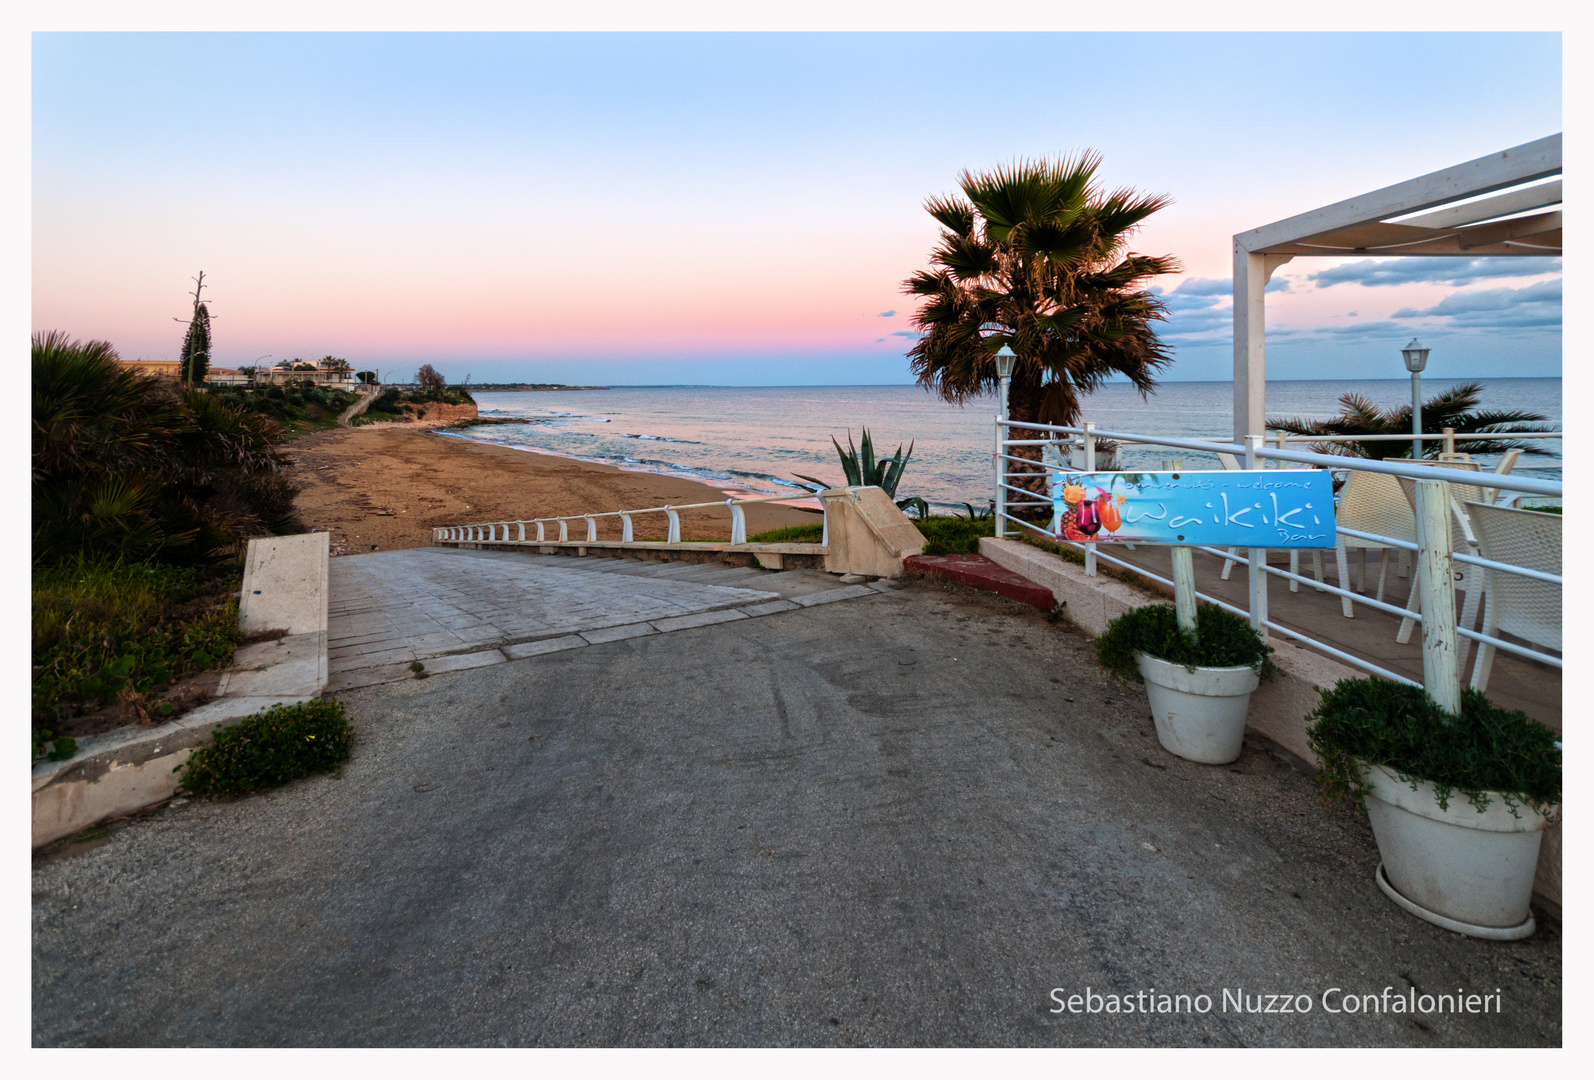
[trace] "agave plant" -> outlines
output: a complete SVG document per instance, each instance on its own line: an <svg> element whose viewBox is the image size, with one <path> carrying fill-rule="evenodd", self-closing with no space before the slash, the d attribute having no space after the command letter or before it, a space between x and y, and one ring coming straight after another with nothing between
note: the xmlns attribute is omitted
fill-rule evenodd
<svg viewBox="0 0 1594 1080"><path fill-rule="evenodd" d="M855 446L849 429L849 446L844 450L832 436L845 477L845 486L879 486L888 496L895 498L897 487L912 453L913 443L910 439L906 453L900 443L893 457L877 459L869 430L864 428L861 435L861 446ZM899 508L912 508L921 518L927 516L929 511L927 503L920 497L912 496L896 501ZM815 490L823 490L835 486L827 482L801 474L792 474L813 486Z"/></svg>

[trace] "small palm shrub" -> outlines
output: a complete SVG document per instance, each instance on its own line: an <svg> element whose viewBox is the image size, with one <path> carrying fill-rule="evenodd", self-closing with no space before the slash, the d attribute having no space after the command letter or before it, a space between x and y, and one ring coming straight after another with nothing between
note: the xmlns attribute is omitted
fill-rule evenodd
<svg viewBox="0 0 1594 1080"><path fill-rule="evenodd" d="M1463 690L1461 715L1447 714L1422 688L1367 678L1343 680L1322 694L1318 707L1310 716L1309 745L1324 763L1317 776L1329 799L1361 801L1366 789L1359 763L1384 765L1409 782L1432 781L1443 810L1453 792L1460 792L1480 813L1490 805L1492 792L1500 792L1515 815L1516 805L1525 805L1547 818L1562 796L1562 757L1555 732L1519 711L1501 709L1476 690Z"/></svg>
<svg viewBox="0 0 1594 1080"><path fill-rule="evenodd" d="M198 794L239 795L282 785L315 773L333 773L350 756L352 740L341 701L317 700L286 706L276 705L235 725L218 727L210 743L196 749L180 767L182 788Z"/></svg>
<svg viewBox="0 0 1594 1080"><path fill-rule="evenodd" d="M1132 609L1112 621L1096 642L1099 661L1121 679L1141 680L1135 659L1138 653L1191 668L1252 666L1263 678L1276 671L1268 655L1273 651L1245 619L1210 604L1198 604L1195 636L1183 632L1178 626L1175 607L1167 603Z"/></svg>

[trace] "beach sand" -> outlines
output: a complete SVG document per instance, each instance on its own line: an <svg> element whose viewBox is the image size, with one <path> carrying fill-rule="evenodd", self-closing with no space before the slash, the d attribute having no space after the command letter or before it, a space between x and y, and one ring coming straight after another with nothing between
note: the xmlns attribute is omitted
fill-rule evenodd
<svg viewBox="0 0 1594 1080"><path fill-rule="evenodd" d="M383 425L308 433L283 448L296 465L292 477L302 489L295 502L305 526L332 533L333 552L353 553L429 546L432 527L725 500L725 491L694 481L430 434L409 425ZM760 504L746 508L748 535L779 527L821 523L821 514L779 504ZM728 508L682 512L683 539L729 540L730 523ZM664 539L667 523L663 514L635 518L636 539ZM619 519L600 519L599 539L620 539ZM584 522L570 524L571 538L585 538Z"/></svg>

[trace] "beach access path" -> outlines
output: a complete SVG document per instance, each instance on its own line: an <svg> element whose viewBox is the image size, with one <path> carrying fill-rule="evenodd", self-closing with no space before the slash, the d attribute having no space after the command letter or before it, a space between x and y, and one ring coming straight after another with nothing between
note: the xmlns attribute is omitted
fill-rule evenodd
<svg viewBox="0 0 1594 1080"><path fill-rule="evenodd" d="M696 481L467 440L398 424L318 431L302 435L284 448L295 467L291 477L302 488L294 503L306 527L331 533L334 553L385 551L428 546L433 526L699 503L726 499L730 492ZM786 526L820 524L823 516L780 504L754 504L745 508L749 534ZM681 514L684 539L727 540L731 529L729 509L686 511ZM665 536L665 518L637 518L638 537ZM600 539L619 539L619 519L600 519Z"/></svg>
<svg viewBox="0 0 1594 1080"><path fill-rule="evenodd" d="M1197 766L1159 750L1141 690L1106 679L1085 636L1029 607L920 580L861 598L344 691L356 748L344 769L251 798L172 805L34 865L32 1034L35 1045L1015 1045L1560 1045L1562 1032L1560 923L1542 910L1538 935L1510 944L1465 939L1405 915L1374 884L1377 852L1363 817L1326 814L1307 772L1260 741L1231 766ZM1325 991L1380 994L1498 992L1503 1011L1470 1015L1331 1014L1322 1007ZM1055 987L1074 994L1210 994L1211 1012L1056 1014ZM1223 993L1308 995L1311 1011L1247 1013L1224 1007Z"/></svg>

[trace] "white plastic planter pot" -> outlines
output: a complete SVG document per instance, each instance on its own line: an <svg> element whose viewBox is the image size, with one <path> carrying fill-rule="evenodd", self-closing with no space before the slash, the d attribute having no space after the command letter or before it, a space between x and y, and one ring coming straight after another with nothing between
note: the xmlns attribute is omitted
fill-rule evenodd
<svg viewBox="0 0 1594 1080"><path fill-rule="evenodd" d="M1137 668L1144 679L1160 745L1173 754L1203 764L1226 764L1240 756L1250 695L1260 682L1251 666L1189 668L1137 652Z"/></svg>
<svg viewBox="0 0 1594 1080"><path fill-rule="evenodd" d="M1433 783L1421 781L1414 787L1385 766L1363 765L1363 775L1368 786L1365 804L1382 860L1377 872L1378 885L1390 898L1413 915L1452 931L1497 941L1529 937L1536 928L1529 908L1541 839L1549 821L1520 803L1514 816L1500 794L1491 792L1488 808L1481 813L1459 792L1451 791L1447 809L1441 810Z"/></svg>

